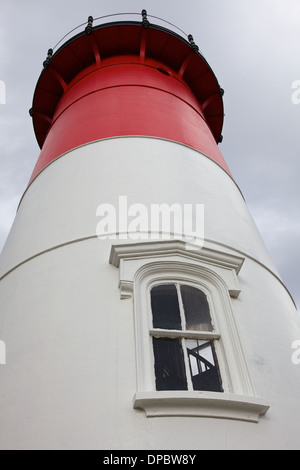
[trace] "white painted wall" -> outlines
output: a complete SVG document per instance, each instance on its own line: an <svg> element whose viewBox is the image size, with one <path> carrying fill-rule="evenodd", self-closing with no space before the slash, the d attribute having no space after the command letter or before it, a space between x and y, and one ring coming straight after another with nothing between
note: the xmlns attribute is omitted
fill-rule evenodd
<svg viewBox="0 0 300 470"><path fill-rule="evenodd" d="M195 150L176 143L159 139L125 138L110 139L86 145L69 152L47 167L30 186L26 192L19 209L18 214L2 253L1 266L1 274L30 256L54 246L84 237L94 236L96 224L99 220L96 216L96 208L103 203L111 203L117 206L119 195L127 195L129 204L142 203L148 206L152 203L190 203L205 204L205 237L243 251L258 259L276 272L276 270L269 256L237 186L224 170Z"/></svg>
<svg viewBox="0 0 300 470"><path fill-rule="evenodd" d="M77 449L82 448L118 449L300 448L298 435L300 368L292 363L292 342L300 337L299 322L291 298L279 280L275 269L236 185L226 173L213 162L190 148L164 140L144 138L122 138L98 142L76 149L53 163L40 174L26 192L1 257L0 308L0 339L6 343L6 365L0 365L0 448ZM206 418L146 418L144 412L131 408L136 387L135 346L132 299L121 300L118 285L118 269L108 263L112 240L96 239L96 207L102 203L118 203L118 195L127 195L129 203L192 203L205 204L205 234L211 247L228 246L227 252L248 255L239 275L241 290L240 298L232 300L235 315L253 381L258 394L269 401L271 408L258 424Z"/></svg>

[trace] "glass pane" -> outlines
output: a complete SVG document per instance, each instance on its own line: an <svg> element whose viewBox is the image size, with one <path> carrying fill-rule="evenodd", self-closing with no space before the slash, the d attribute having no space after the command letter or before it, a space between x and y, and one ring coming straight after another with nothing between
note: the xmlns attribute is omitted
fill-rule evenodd
<svg viewBox="0 0 300 470"><path fill-rule="evenodd" d="M162 285L156 286L151 289L151 303L153 318L153 328L176 329L181 330L181 321L176 286L173 284L169 285Z"/></svg>
<svg viewBox="0 0 300 470"><path fill-rule="evenodd" d="M216 356L213 343L212 341L202 340L186 340L186 344L188 355L193 386L194 390L211 391L222 392L223 390Z"/></svg>
<svg viewBox="0 0 300 470"><path fill-rule="evenodd" d="M190 330L205 331L213 331L209 307L206 295L200 290L191 286L185 285L180 286L186 321L186 329Z"/></svg>
<svg viewBox="0 0 300 470"><path fill-rule="evenodd" d="M160 338L153 338L153 344L155 363L156 390L187 390L187 381L186 377L184 359L181 341L180 339Z"/></svg>

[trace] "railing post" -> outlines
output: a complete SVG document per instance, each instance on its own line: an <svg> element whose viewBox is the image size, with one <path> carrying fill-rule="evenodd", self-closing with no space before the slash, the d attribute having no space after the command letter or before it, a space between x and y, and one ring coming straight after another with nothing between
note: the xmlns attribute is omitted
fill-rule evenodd
<svg viewBox="0 0 300 470"><path fill-rule="evenodd" d="M141 13L142 15L142 24L144 28L148 28L150 24L147 18L147 12L144 8Z"/></svg>
<svg viewBox="0 0 300 470"><path fill-rule="evenodd" d="M190 33L188 36L188 39L192 48L194 52L198 52L199 51L199 47L195 44L193 36Z"/></svg>
<svg viewBox="0 0 300 470"><path fill-rule="evenodd" d="M85 31L87 34L91 34L92 33L93 25L93 18L94 17L90 16L88 18L88 23L85 29Z"/></svg>
<svg viewBox="0 0 300 470"><path fill-rule="evenodd" d="M48 49L47 57L46 58L44 62L43 61L43 66L45 69L48 68L50 62L53 54L53 49L49 48L51 49Z"/></svg>

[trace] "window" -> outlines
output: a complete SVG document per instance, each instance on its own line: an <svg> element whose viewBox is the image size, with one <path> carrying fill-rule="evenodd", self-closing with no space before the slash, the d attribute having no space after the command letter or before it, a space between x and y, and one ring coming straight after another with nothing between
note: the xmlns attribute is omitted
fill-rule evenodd
<svg viewBox="0 0 300 470"><path fill-rule="evenodd" d="M136 356L136 390L133 401L133 409L143 409L148 417L171 416L201 416L242 420L258 422L259 418L267 412L269 405L265 400L257 397L250 376L236 324L232 299L237 298L241 292L237 276L244 262L243 257L229 253L222 247L215 245L209 248L205 247L194 251L186 248L186 242L174 240L170 241L152 241L111 246L110 263L119 268L120 298L133 300Z"/></svg>
<svg viewBox="0 0 300 470"><path fill-rule="evenodd" d="M160 284L151 288L151 304L153 328L150 333L152 338L154 357L154 363L156 390L199 390L221 392L223 391L219 368L214 344L220 337L219 333L214 330L208 302L206 294L199 289L189 285L176 283L172 284Z"/></svg>

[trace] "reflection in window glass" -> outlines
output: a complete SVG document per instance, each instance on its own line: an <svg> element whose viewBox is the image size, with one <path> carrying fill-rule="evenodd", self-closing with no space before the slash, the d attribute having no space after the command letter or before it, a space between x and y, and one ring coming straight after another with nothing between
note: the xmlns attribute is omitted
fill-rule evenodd
<svg viewBox="0 0 300 470"><path fill-rule="evenodd" d="M214 391L219 392L223 391L216 356L213 343L212 341L202 340L196 340L186 339L185 343L186 343L193 386L193 390Z"/></svg>
<svg viewBox="0 0 300 470"><path fill-rule="evenodd" d="M200 290L191 286L187 285L183 285L180 287L186 321L186 330L211 331L213 330L209 309L209 307L206 295Z"/></svg>
<svg viewBox="0 0 300 470"><path fill-rule="evenodd" d="M159 390L187 390L187 382L185 370L185 365L181 341L180 339L160 338L153 337L153 344L155 363L156 389Z"/></svg>
<svg viewBox="0 0 300 470"><path fill-rule="evenodd" d="M152 288L151 293L151 303L153 318L153 328L171 329L181 330L181 322L179 306L176 286L173 284L169 285L159 285Z"/></svg>

